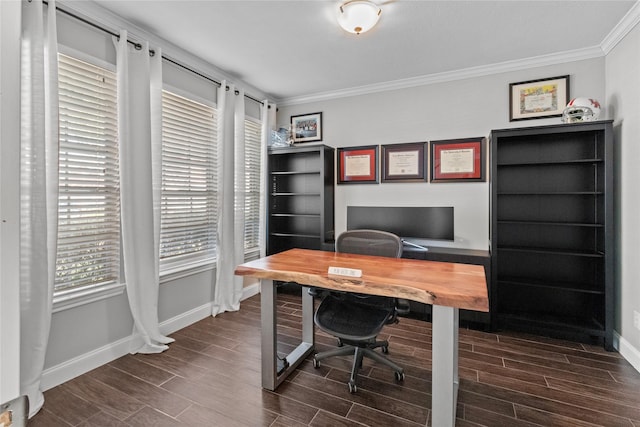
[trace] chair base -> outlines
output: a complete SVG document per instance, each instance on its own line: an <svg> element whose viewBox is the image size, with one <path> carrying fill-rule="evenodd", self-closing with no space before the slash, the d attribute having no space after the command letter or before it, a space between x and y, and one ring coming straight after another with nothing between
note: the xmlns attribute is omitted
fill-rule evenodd
<svg viewBox="0 0 640 427"><path fill-rule="evenodd" d="M365 356L389 367L394 371L396 381L404 381L404 369L383 355L373 350L377 347L382 347L384 353L389 344L385 341L377 341L365 347L362 346L348 345L324 352L315 354L313 358L313 364L314 368L320 368L320 360L335 356L354 355L352 369L350 379L348 383L349 391L354 394L357 390L357 378Z"/></svg>

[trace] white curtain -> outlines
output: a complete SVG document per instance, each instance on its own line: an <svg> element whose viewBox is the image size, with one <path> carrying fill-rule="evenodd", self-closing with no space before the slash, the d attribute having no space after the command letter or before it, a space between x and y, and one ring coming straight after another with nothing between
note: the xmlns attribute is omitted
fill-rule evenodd
<svg viewBox="0 0 640 427"><path fill-rule="evenodd" d="M36 414L45 402L40 386L50 328L56 257L58 197L58 86L55 0L49 1L45 26L42 1L22 2L21 73L21 180L20 184L21 198L20 290L21 367L20 371L21 393L28 396L30 417Z"/></svg>
<svg viewBox="0 0 640 427"><path fill-rule="evenodd" d="M226 311L238 311L243 285L242 277L234 275L235 267L244 261L244 239L245 157L244 119L245 115L244 94L241 90L236 96L234 86L223 81L218 92L217 108L218 114L218 176L220 185L218 197L217 259L216 280L212 310L213 316Z"/></svg>
<svg viewBox="0 0 640 427"><path fill-rule="evenodd" d="M271 132L275 130L276 118L276 104L268 104L268 100L262 101L261 114L261 161L260 166L261 170L260 191L260 209L259 214L260 232L259 236L260 256L263 257L266 255L266 205L267 180L268 172L267 153L269 142L271 138Z"/></svg>
<svg viewBox="0 0 640 427"><path fill-rule="evenodd" d="M117 57L118 124L120 164L121 221L124 267L127 293L134 324L132 353L158 353L166 350L173 339L162 335L159 330L158 311L159 275L158 271L159 217L159 155L157 151L161 146L161 127L161 94L156 92L161 89L161 56L158 52L150 58L148 42L141 43L139 50L127 43L127 31L122 31L116 45Z"/></svg>

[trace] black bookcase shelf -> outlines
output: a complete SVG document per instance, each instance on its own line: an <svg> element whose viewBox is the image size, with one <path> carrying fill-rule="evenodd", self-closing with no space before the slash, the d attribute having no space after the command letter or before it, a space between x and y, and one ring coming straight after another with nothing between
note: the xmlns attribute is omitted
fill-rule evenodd
<svg viewBox="0 0 640 427"><path fill-rule="evenodd" d="M333 249L334 234L334 148L322 145L302 147L269 149L269 177L268 226L268 253L272 254L296 247L310 249Z"/></svg>
<svg viewBox="0 0 640 427"><path fill-rule="evenodd" d="M611 121L497 130L491 132L490 162L491 166L491 260L492 264L491 299L493 326L502 329L513 329L576 340L602 343L608 351L613 349L614 292L613 257L614 240L613 217L613 138Z"/></svg>

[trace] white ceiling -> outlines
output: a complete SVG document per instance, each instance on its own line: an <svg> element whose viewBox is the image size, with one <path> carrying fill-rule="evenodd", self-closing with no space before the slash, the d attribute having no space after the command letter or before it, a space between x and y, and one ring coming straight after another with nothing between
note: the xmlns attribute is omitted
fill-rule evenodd
<svg viewBox="0 0 640 427"><path fill-rule="evenodd" d="M456 1L375 0L382 8L381 20L372 31L359 35L347 34L336 23L339 1L304 0L292 1L134 0L93 0L100 6L218 67L227 73L261 90L275 100L307 99L363 87L372 87L404 81L545 56L560 57L559 53L589 52L592 56L602 54L601 45L636 1L542 1L538 0Z"/></svg>

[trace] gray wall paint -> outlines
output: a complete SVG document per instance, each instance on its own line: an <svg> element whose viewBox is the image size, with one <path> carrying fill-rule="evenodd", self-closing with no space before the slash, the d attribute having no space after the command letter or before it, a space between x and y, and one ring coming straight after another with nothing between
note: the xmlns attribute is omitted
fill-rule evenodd
<svg viewBox="0 0 640 427"><path fill-rule="evenodd" d="M638 248L637 243L640 239L640 197L638 186L640 179L640 169L638 165L640 158L640 145L638 138L640 131L640 27L636 26L606 57L606 103L610 111L610 118L614 119L616 166L616 233L618 237L618 250L616 258L616 286L617 290L616 301L617 324L616 329L627 342L640 352L640 331L632 326L634 310L640 312L640 266L638 262Z"/></svg>
<svg viewBox="0 0 640 427"><path fill-rule="evenodd" d="M20 270L19 266L20 226L20 108L16 108L20 103L20 65L21 3L16 1L0 1L0 148L0 402L7 402L19 396L20 392Z"/></svg>
<svg viewBox="0 0 640 427"><path fill-rule="evenodd" d="M323 144L335 147L361 146L485 136L493 129L561 123L559 118L533 120L510 123L508 119L508 83L570 74L571 96L587 96L604 100L604 58L593 59L456 81L285 107L278 109L278 127L287 127L291 115L318 112L323 112ZM336 185L335 222L337 234L346 229L346 205L446 206L454 206L455 224L455 242L430 242L435 245L487 250L489 243L489 187L486 183L387 183L375 185Z"/></svg>

